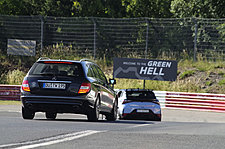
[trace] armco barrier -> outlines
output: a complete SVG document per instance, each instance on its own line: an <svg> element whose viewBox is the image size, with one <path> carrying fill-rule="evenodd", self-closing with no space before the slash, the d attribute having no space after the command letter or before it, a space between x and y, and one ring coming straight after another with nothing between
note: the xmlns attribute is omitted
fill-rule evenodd
<svg viewBox="0 0 225 149"><path fill-rule="evenodd" d="M225 112L225 94L217 94L199 93L194 93L176 92L165 92L162 94L161 92L161 97L159 96L157 96L161 98L164 99L160 101L162 105L162 108L184 109L193 110L211 111L218 112Z"/></svg>
<svg viewBox="0 0 225 149"><path fill-rule="evenodd" d="M20 87L22 86L18 85L0 85L0 100L18 100L16 101L20 100Z"/></svg>
<svg viewBox="0 0 225 149"><path fill-rule="evenodd" d="M158 91L154 91L154 92L156 96L159 100L162 108L177 109L198 110L207 111L220 112L224 112L225 114L225 94L218 94L198 93L192 93L178 92ZM20 100L20 85L0 85L0 100Z"/></svg>

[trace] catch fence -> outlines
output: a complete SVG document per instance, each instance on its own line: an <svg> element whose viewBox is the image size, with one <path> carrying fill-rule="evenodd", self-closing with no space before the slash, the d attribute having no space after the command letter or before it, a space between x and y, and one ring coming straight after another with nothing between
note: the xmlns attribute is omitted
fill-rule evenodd
<svg viewBox="0 0 225 149"><path fill-rule="evenodd" d="M191 58L195 60L200 57L200 58L217 60L218 59L225 60L225 19L184 18L183 19L173 18L105 18L85 17L81 18L75 17L71 17L27 16L6 16L0 15L0 48L2 53L6 54L7 48L7 39L32 40L36 41L36 54L40 56L44 55L46 56L58 53L64 55L90 56L94 58L103 57L129 57L152 58L157 58L162 57L179 59L186 58Z"/></svg>

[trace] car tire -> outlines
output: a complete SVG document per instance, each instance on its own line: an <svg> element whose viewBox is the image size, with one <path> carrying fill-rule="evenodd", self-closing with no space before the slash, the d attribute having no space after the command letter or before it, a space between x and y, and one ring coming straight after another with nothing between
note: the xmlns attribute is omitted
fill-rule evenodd
<svg viewBox="0 0 225 149"><path fill-rule="evenodd" d="M35 115L35 112L32 111L24 107L22 107L22 115L23 119L33 119Z"/></svg>
<svg viewBox="0 0 225 149"><path fill-rule="evenodd" d="M122 117L119 113L119 118L121 121Z"/></svg>
<svg viewBox="0 0 225 149"><path fill-rule="evenodd" d="M57 113L51 112L46 112L45 115L47 119L52 119L52 120L56 119L57 115Z"/></svg>
<svg viewBox="0 0 225 149"><path fill-rule="evenodd" d="M110 114L106 115L106 120L109 121L115 121L117 119L118 107L118 102L116 99L113 106L113 108Z"/></svg>
<svg viewBox="0 0 225 149"><path fill-rule="evenodd" d="M99 96L96 100L94 107L95 108L90 108L87 115L88 121L89 121L93 122L98 121L100 113L100 103Z"/></svg>

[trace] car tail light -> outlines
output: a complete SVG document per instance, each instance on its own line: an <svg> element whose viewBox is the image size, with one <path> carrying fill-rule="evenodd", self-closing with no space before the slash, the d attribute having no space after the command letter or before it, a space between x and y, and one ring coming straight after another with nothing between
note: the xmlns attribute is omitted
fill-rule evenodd
<svg viewBox="0 0 225 149"><path fill-rule="evenodd" d="M30 89L29 85L28 80L24 80L22 84L22 90L24 91L28 91L29 93Z"/></svg>
<svg viewBox="0 0 225 149"><path fill-rule="evenodd" d="M156 114L157 117L161 118L161 114Z"/></svg>
<svg viewBox="0 0 225 149"><path fill-rule="evenodd" d="M159 100L154 100L153 103L160 105L160 104Z"/></svg>
<svg viewBox="0 0 225 149"><path fill-rule="evenodd" d="M124 117L128 115L128 113L123 113L122 116Z"/></svg>
<svg viewBox="0 0 225 149"><path fill-rule="evenodd" d="M46 61L43 63L50 64L74 64L72 62L68 62L58 61Z"/></svg>
<svg viewBox="0 0 225 149"><path fill-rule="evenodd" d="M78 92L79 93L88 93L89 92L91 88L91 84L89 83L82 83Z"/></svg>
<svg viewBox="0 0 225 149"><path fill-rule="evenodd" d="M125 99L124 99L122 103L123 104L129 103L133 101Z"/></svg>

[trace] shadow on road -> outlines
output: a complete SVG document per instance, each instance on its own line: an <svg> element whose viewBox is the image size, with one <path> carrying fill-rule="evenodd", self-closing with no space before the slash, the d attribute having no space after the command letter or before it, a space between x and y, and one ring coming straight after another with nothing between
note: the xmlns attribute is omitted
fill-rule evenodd
<svg viewBox="0 0 225 149"><path fill-rule="evenodd" d="M111 121L103 120L99 120L96 122L91 122L86 119L56 119L52 120L48 119L35 119L33 120L42 121L46 121L50 122L48 121L68 122L80 122L95 123L108 123L113 124L111 123L116 124L153 124L156 123L152 121L136 120L121 120Z"/></svg>

